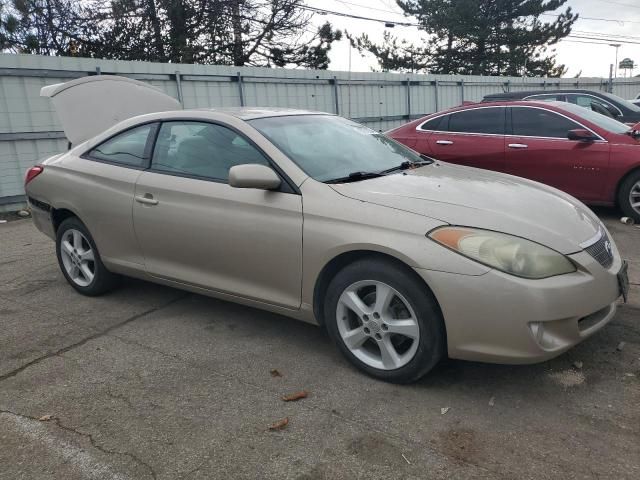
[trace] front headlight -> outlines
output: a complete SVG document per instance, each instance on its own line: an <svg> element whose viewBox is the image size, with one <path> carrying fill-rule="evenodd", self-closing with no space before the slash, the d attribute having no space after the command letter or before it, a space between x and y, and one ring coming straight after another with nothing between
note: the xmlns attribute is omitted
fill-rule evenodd
<svg viewBox="0 0 640 480"><path fill-rule="evenodd" d="M428 236L437 242L469 258L491 267L516 276L533 279L539 279L577 271L575 265L565 256L549 248L534 242L518 237L497 232L466 227L441 227L430 232Z"/></svg>

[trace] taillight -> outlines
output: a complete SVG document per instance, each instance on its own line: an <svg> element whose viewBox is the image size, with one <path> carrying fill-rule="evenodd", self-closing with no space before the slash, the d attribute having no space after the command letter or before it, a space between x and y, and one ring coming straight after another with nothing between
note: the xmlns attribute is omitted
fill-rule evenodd
<svg viewBox="0 0 640 480"><path fill-rule="evenodd" d="M25 179L25 186L37 176L44 171L44 167L39 165L38 166L34 166L29 169L26 174Z"/></svg>

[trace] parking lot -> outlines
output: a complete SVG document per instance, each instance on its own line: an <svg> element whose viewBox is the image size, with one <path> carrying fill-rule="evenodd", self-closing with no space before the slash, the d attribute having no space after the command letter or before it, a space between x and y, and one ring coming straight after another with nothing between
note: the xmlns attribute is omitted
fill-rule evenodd
<svg viewBox="0 0 640 480"><path fill-rule="evenodd" d="M0 226L0 478L15 479L65 478L132 479L276 478L280 479L429 478L566 478L640 478L640 227L621 225L616 211L598 210L630 265L631 297L605 329L556 360L533 366L503 366L448 360L416 385L400 386L376 381L356 371L341 356L322 329L276 315L140 281L127 280L121 289L101 298L80 297L64 280L55 262L54 243L36 231L29 220L15 220ZM296 402L284 402L281 396L306 389L308 397ZM287 417L290 422L282 430L269 430L269 426Z"/></svg>

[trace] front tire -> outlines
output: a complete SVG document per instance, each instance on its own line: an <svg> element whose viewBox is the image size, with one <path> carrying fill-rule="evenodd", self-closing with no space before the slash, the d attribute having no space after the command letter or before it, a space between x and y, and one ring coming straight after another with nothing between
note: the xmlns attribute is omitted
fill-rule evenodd
<svg viewBox="0 0 640 480"><path fill-rule="evenodd" d="M443 318L436 300L432 293L408 268L393 261L373 259L363 259L350 264L338 273L330 283L324 301L325 324L332 338L346 358L359 369L376 378L396 383L408 383L416 381L430 371L444 355L446 342Z"/></svg>
<svg viewBox="0 0 640 480"><path fill-rule="evenodd" d="M619 205L625 216L633 218L636 222L640 223L640 170L631 174L624 180L619 189L618 200Z"/></svg>
<svg viewBox="0 0 640 480"><path fill-rule="evenodd" d="M88 296L96 296L107 292L117 285L119 277L106 269L101 260L99 253L91 235L85 225L77 217L70 217L63 221L58 228L56 234L56 253L60 268L68 283L77 291Z"/></svg>

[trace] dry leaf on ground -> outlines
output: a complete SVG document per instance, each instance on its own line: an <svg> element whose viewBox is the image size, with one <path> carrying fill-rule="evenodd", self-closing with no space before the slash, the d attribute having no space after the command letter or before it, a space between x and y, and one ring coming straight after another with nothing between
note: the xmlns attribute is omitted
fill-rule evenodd
<svg viewBox="0 0 640 480"><path fill-rule="evenodd" d="M271 369L270 372L271 376L274 377L282 377L282 374L276 369Z"/></svg>
<svg viewBox="0 0 640 480"><path fill-rule="evenodd" d="M272 424L269 428L269 430L280 430L284 428L288 425L289 421L288 417L286 417Z"/></svg>
<svg viewBox="0 0 640 480"><path fill-rule="evenodd" d="M44 422L49 421L53 419L53 416L49 414L41 416L38 420Z"/></svg>
<svg viewBox="0 0 640 480"><path fill-rule="evenodd" d="M308 392L304 390L292 394L283 396L282 400L287 402L292 401L296 401L307 397L308 396Z"/></svg>

